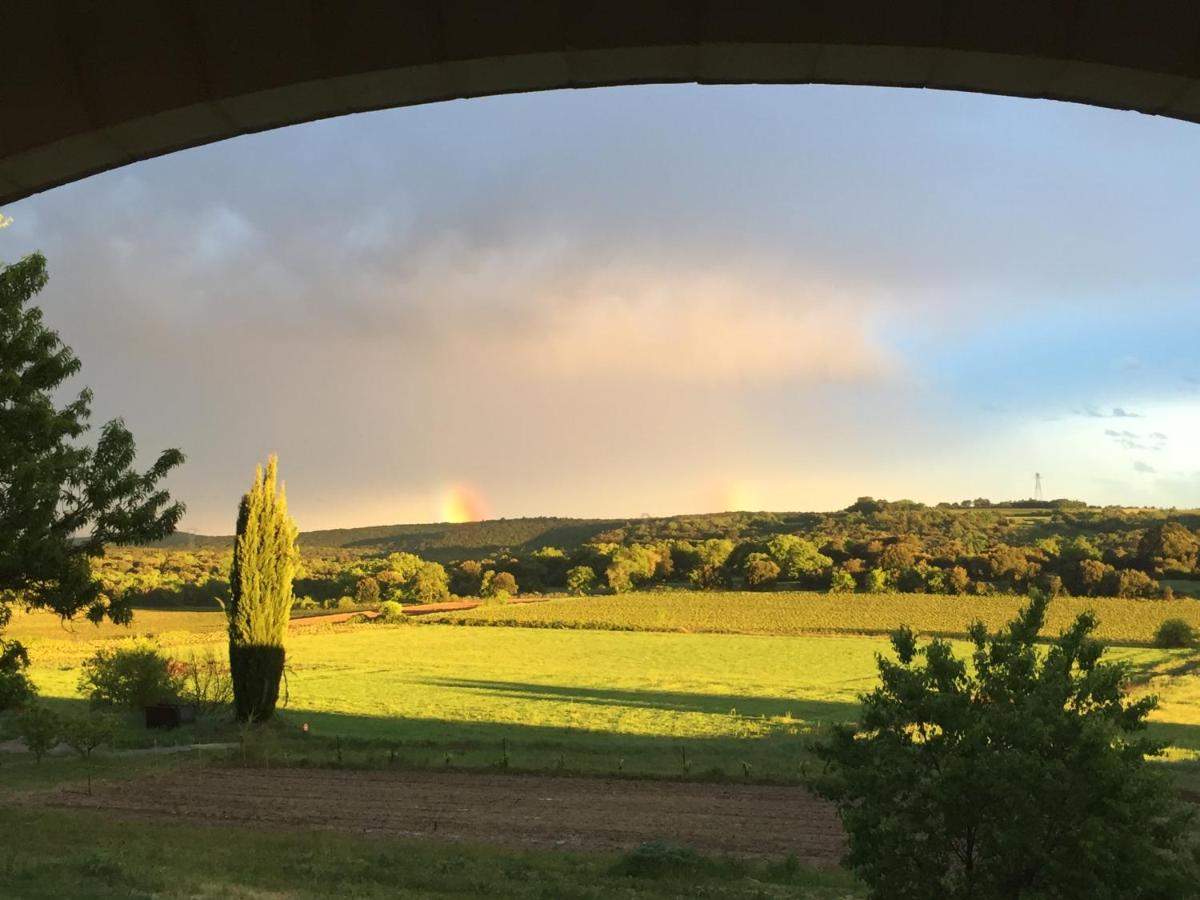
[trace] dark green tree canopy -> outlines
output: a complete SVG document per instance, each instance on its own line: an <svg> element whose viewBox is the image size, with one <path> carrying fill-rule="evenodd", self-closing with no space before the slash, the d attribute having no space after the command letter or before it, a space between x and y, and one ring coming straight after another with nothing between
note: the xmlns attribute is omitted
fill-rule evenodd
<svg viewBox="0 0 1200 900"><path fill-rule="evenodd" d="M1168 898L1194 896L1197 859L1188 833L1191 815L1146 760L1161 750L1144 736L1146 718L1155 706L1155 698L1126 699L1126 666L1102 661L1103 647L1090 636L1097 622L1087 613L1046 649L1036 644L1048 600L1035 598L1003 632L989 637L981 623L972 628L973 665L957 658L950 643L937 639L921 647L907 628L892 637L896 661L879 657L880 686L864 697L860 724L836 728L830 740L817 748L828 769L814 781L817 791L837 804L850 840L847 861L880 898Z"/></svg>
<svg viewBox="0 0 1200 900"><path fill-rule="evenodd" d="M94 447L79 443L89 427L91 393L84 388L73 401L59 408L54 399L58 388L80 371L80 362L54 331L45 326L41 311L29 303L48 281L45 257L38 253L0 269L0 627L7 621L9 605L14 602L49 609L67 618L84 611L91 620L127 621L131 613L118 597L105 597L91 571L90 559L102 554L105 545L149 542L171 535L185 510L181 503L173 502L160 484L169 471L184 461L180 450L166 450L145 473L135 470L136 452L133 436L119 419L104 424Z"/></svg>

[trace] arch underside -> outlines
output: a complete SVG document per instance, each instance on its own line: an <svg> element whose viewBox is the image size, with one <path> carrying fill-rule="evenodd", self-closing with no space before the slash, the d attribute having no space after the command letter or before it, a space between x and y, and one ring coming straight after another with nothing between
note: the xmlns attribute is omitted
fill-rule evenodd
<svg viewBox="0 0 1200 900"><path fill-rule="evenodd" d="M17 6L3 13L6 51L0 83L0 203L9 203L51 187L129 163L229 137L344 114L463 98L528 91L654 83L852 84L957 90L1071 101L1200 122L1200 2L1070 2L1066 0L960 0L769 2L447 2L376 3L266 2L251 5L220 0L191 4L141 0L102 3L63 0Z"/></svg>

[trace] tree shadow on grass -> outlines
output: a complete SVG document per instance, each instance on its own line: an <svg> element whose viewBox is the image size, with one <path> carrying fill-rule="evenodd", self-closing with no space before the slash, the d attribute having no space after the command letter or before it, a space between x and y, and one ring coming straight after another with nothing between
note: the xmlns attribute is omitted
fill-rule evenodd
<svg viewBox="0 0 1200 900"><path fill-rule="evenodd" d="M572 774L685 777L746 775L779 780L794 780L802 776L803 766L813 764L809 749L812 729L803 723L742 737L730 734L712 735L631 734L593 729L503 722L453 721L426 718L350 715L293 708L279 714L277 726L285 731L284 741L293 764L380 767L395 765L421 768L504 769Z"/></svg>
<svg viewBox="0 0 1200 900"><path fill-rule="evenodd" d="M507 681L447 678L422 679L427 684L477 692L494 696L532 701L548 701L603 706L660 710L667 712L695 712L718 715L735 715L743 717L788 717L807 723L850 720L858 712L858 703L852 702L704 693L592 688Z"/></svg>

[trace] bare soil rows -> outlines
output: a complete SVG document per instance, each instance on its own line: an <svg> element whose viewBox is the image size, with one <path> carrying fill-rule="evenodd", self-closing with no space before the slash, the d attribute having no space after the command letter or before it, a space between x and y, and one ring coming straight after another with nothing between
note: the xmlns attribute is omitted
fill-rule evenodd
<svg viewBox="0 0 1200 900"><path fill-rule="evenodd" d="M91 809L119 816L272 829L324 829L383 836L433 838L470 843L592 851L619 851L653 839L682 843L710 853L778 857L792 853L810 865L835 866L844 846L844 836L834 810L799 787L445 772L358 772L294 769L182 768L128 782L98 785L90 797L77 786L26 796L27 803L63 808Z"/></svg>

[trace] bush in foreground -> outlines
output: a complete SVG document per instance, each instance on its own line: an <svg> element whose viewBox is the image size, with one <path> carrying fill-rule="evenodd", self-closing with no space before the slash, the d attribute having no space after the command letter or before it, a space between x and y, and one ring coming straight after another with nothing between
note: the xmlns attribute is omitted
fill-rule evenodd
<svg viewBox="0 0 1200 900"><path fill-rule="evenodd" d="M898 661L879 658L880 685L864 697L860 724L835 727L831 738L816 747L828 770L813 782L818 793L836 803L850 840L847 861L878 898L1168 898L1194 895L1197 863L1189 832L1192 815L1175 797L1161 772L1152 771L1146 760L1162 751L1142 735L1155 698L1126 700L1127 669L1102 660L1103 646L1091 637L1097 621L1086 612L1041 655L1035 644L1049 600L1036 597L1001 633L989 635L982 624L972 627L973 667L956 658L950 643L937 639L920 648L911 630L903 627L891 640Z"/></svg>
<svg viewBox="0 0 1200 900"><path fill-rule="evenodd" d="M170 660L149 643L139 643L132 646L101 649L83 663L78 685L79 692L87 696L93 705L122 707L135 709L176 700L182 687L180 679L172 670Z"/></svg>
<svg viewBox="0 0 1200 900"><path fill-rule="evenodd" d="M1185 648L1195 646L1197 639L1196 630L1187 622L1176 617L1163 621L1156 632L1154 640L1155 646L1162 648Z"/></svg>

